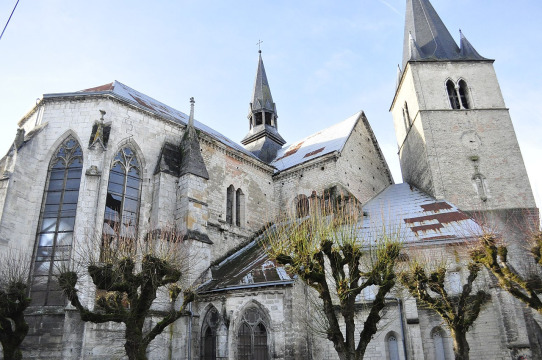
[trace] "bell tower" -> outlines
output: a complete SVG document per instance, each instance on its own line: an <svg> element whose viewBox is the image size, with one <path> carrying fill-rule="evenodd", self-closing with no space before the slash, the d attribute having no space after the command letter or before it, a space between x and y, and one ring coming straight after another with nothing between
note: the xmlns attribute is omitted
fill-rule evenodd
<svg viewBox="0 0 542 360"><path fill-rule="evenodd" d="M263 161L267 163L271 162L275 158L277 151L287 142L279 135L278 130L277 121L278 117L275 104L273 101L261 54L261 50L259 50L259 58L257 71L251 104L250 102L248 115L249 123L249 132L241 142L246 148Z"/></svg>
<svg viewBox="0 0 542 360"><path fill-rule="evenodd" d="M535 202L509 113L504 101L493 66L494 61L481 56L461 32L459 47L431 4L429 0L407 0L402 67L399 73L398 84L391 108L398 145L403 179L438 199L446 199L466 211L500 210L518 208L535 208Z"/></svg>

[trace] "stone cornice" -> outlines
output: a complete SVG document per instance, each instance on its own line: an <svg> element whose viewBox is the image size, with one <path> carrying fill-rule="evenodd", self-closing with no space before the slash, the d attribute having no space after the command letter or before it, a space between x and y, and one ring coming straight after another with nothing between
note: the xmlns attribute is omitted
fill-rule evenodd
<svg viewBox="0 0 542 360"><path fill-rule="evenodd" d="M307 161L284 170L273 175L273 180L276 181L288 178L295 176L304 171L310 170L315 168L319 166L324 163L327 163L331 160L336 161L340 156L340 152L336 151L314 159L312 159Z"/></svg>

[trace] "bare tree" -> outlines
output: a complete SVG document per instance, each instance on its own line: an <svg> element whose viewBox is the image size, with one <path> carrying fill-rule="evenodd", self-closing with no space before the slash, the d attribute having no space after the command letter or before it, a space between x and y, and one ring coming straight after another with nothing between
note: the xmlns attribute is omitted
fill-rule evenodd
<svg viewBox="0 0 542 360"><path fill-rule="evenodd" d="M442 263L430 269L427 262L423 263L418 260L412 260L408 269L403 271L399 276L400 283L421 303L437 312L449 327L453 341L453 349L456 360L468 360L470 348L466 338L467 333L479 315L482 305L487 301L489 294L482 290L474 291L473 285L480 271L480 265L471 262L467 265L468 275L466 283L461 286L458 293L446 291L446 277L447 271L446 264Z"/></svg>
<svg viewBox="0 0 542 360"><path fill-rule="evenodd" d="M381 317L381 311L385 306L385 297L396 284L395 264L402 246L397 236L383 235L377 239L360 239L360 225L361 213L357 202L341 196L336 199L326 198L321 202L312 200L310 208L303 212L297 211L298 219L292 216L286 219L282 219L267 229L269 256L287 268L318 293L325 319L327 338L332 341L335 349L341 360L363 359L366 349L373 336L377 331L377 325ZM379 288L373 301L367 304L369 311L358 339L355 322L356 310L356 298L364 289L375 285ZM340 323L341 317L346 328L343 334Z"/></svg>
<svg viewBox="0 0 542 360"><path fill-rule="evenodd" d="M22 342L28 333L29 327L25 320L24 313L25 309L30 305L31 300L28 296L28 285L30 262L30 256L25 252L11 248L6 249L8 250L0 254L0 341L2 345L4 359L9 360L22 359L22 354L20 348Z"/></svg>
<svg viewBox="0 0 542 360"><path fill-rule="evenodd" d="M472 251L471 256L474 261L488 268L491 272L498 280L499 286L521 301L542 315L542 300L539 295L540 289L540 282L537 274L528 274L522 275L509 264L508 255L508 249L506 245L502 243L496 235L492 233L487 233L480 237L480 247ZM531 247L530 252L539 269L542 264L542 231L536 231L531 236Z"/></svg>
<svg viewBox="0 0 542 360"><path fill-rule="evenodd" d="M187 306L195 299L195 293L189 288L182 285L183 277L187 277L186 261L182 257L181 236L175 232L158 232L153 233L144 240L138 241L129 236L103 235L101 252L91 251L83 255L85 268L96 288L96 303L93 311L82 305L77 289L79 276L78 272L71 269L61 269L58 277L60 286L71 303L79 312L82 320L96 323L115 322L125 324L125 352L130 360L145 360L147 349L152 340L168 326L187 313ZM160 289L168 289L172 304L159 321L152 326L150 331L144 332L143 327ZM175 303L180 294L183 294L182 303L176 310Z"/></svg>

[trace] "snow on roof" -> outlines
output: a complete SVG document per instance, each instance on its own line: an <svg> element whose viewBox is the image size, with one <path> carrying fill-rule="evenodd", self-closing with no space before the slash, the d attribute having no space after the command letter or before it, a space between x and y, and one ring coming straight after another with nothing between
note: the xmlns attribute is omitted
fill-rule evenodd
<svg viewBox="0 0 542 360"><path fill-rule="evenodd" d="M365 239L375 239L384 232L396 234L406 243L412 242L457 241L475 236L481 235L483 231L475 221L452 204L444 200L438 200L417 189L406 183L389 186L363 206L364 218L360 235Z"/></svg>
<svg viewBox="0 0 542 360"><path fill-rule="evenodd" d="M320 131L290 145L285 146L279 150L275 159L271 163L272 166L276 167L278 171L281 171L302 163L335 151L341 151L353 129L362 112L360 111L345 120L326 129Z"/></svg>
<svg viewBox="0 0 542 360"><path fill-rule="evenodd" d="M140 107L142 107L160 116L164 116L178 123L185 125L188 123L189 116L144 94L143 94L115 80L114 82L96 87L83 90L79 92L92 93L97 93L110 92ZM194 124L196 128L206 133L220 142L245 154L257 159L257 157L240 145L202 123L195 120Z"/></svg>

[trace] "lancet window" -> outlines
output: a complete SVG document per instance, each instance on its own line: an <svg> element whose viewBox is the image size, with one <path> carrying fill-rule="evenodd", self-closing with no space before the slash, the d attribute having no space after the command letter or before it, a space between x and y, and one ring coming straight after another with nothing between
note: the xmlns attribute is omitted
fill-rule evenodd
<svg viewBox="0 0 542 360"><path fill-rule="evenodd" d="M458 90L462 108L466 109L470 109L470 106L468 98L468 88L466 83L464 80L460 80L458 84Z"/></svg>
<svg viewBox="0 0 542 360"><path fill-rule="evenodd" d="M452 109L460 109L460 104L457 92L455 86L455 85L451 80L447 80L446 86L450 103Z"/></svg>
<svg viewBox="0 0 542 360"><path fill-rule="evenodd" d="M269 359L268 342L268 335L266 327L259 311L255 308L249 308L244 314L238 332L237 346L238 360L265 360Z"/></svg>
<svg viewBox="0 0 542 360"><path fill-rule="evenodd" d="M296 216L299 218L307 216L309 213L309 200L307 196L302 194L296 197Z"/></svg>
<svg viewBox="0 0 542 360"><path fill-rule="evenodd" d="M435 359L438 360L447 360L446 352L445 351L444 338L442 329L438 328L434 328L431 336L433 341L435 353Z"/></svg>
<svg viewBox="0 0 542 360"><path fill-rule="evenodd" d="M141 171L140 166L134 151L129 147L123 147L115 156L109 175L104 219L102 251L109 248L114 240L118 241L117 246L130 244L137 235L137 227L139 211L140 199Z"/></svg>
<svg viewBox="0 0 542 360"><path fill-rule="evenodd" d="M235 225L240 227L245 225L245 196L242 190L239 187L236 191L235 186L231 185L227 188L226 197L226 222L231 225Z"/></svg>
<svg viewBox="0 0 542 360"><path fill-rule="evenodd" d="M398 343L396 335L392 333L388 336L387 343L389 360L399 360L399 350Z"/></svg>
<svg viewBox="0 0 542 360"><path fill-rule="evenodd" d="M34 305L65 305L65 300L54 276L55 270L68 264L70 257L83 163L83 156L80 144L70 135L60 146L49 165L46 184L37 237L36 254L34 262L31 289L31 296Z"/></svg>

